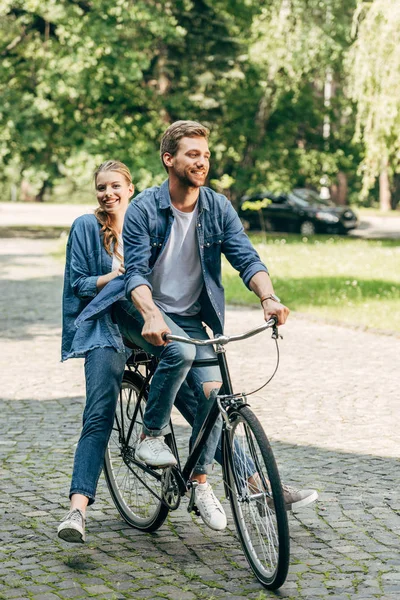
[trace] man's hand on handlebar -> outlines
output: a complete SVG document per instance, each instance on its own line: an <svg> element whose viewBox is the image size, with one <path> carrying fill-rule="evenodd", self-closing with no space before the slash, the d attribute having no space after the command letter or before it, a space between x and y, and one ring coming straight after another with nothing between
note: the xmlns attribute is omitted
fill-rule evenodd
<svg viewBox="0 0 400 600"><path fill-rule="evenodd" d="M290 310L284 305L276 301L271 298L267 300L263 301L262 306L264 313L264 318L266 322L274 316L276 316L277 320L277 325L279 326L283 325L286 321L288 317Z"/></svg>
<svg viewBox="0 0 400 600"><path fill-rule="evenodd" d="M142 335L145 340L151 344L155 346L162 346L168 343L162 336L167 333L171 333L170 329L165 322L161 314L158 310L157 312L147 317L144 324L142 331Z"/></svg>

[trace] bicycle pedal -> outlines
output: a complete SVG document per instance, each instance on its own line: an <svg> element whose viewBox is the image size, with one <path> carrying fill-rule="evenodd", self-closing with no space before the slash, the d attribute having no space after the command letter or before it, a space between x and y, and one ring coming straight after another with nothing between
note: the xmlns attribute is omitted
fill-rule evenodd
<svg viewBox="0 0 400 600"><path fill-rule="evenodd" d="M189 514L191 512L195 514L196 516L200 517L201 515L199 510L195 504L194 504L191 509L190 511L188 506L188 510Z"/></svg>
<svg viewBox="0 0 400 600"><path fill-rule="evenodd" d="M198 516L200 516L200 514L197 507L195 503L195 489L198 484L196 481L193 481L189 490L190 494L188 507L187 510L189 513L193 512Z"/></svg>

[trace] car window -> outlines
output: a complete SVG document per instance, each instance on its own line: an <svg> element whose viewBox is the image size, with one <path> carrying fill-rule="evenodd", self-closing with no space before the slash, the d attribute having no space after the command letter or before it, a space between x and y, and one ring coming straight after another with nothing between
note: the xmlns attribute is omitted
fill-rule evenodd
<svg viewBox="0 0 400 600"><path fill-rule="evenodd" d="M312 204L317 204L323 206L328 206L330 207L335 205L330 200L326 200L321 198L318 193L313 190L305 189L296 189L292 191L296 198L299 198L307 203L307 205Z"/></svg>
<svg viewBox="0 0 400 600"><path fill-rule="evenodd" d="M309 206L309 202L308 202L297 195L296 195L293 193L289 193L288 196L289 200L293 203L299 206L304 208Z"/></svg>

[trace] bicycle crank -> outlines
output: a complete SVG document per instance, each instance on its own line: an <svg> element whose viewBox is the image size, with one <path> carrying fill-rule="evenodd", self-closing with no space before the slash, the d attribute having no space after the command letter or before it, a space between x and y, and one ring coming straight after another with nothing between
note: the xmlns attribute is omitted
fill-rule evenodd
<svg viewBox="0 0 400 600"><path fill-rule="evenodd" d="M164 469L161 476L161 496L164 503L170 510L175 510L179 507L181 499L179 488L178 481L175 471L173 467L169 467Z"/></svg>

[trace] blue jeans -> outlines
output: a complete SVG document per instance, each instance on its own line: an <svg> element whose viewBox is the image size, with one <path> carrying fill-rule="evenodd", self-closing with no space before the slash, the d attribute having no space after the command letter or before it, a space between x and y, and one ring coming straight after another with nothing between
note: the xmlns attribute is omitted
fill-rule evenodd
<svg viewBox="0 0 400 600"><path fill-rule="evenodd" d="M168 427L171 411L179 390L186 379L196 398L197 404L196 412L193 423L192 440L195 440L208 413L213 400L206 397L203 390L203 384L209 382L219 382L218 389L221 383L221 374L218 366L196 367L192 368L192 364L195 359L213 358L216 354L211 346L198 347L173 341L165 346L154 346L147 342L141 335L144 322L142 317L133 304L123 299L113 306L113 315L123 336L160 359L151 382L148 400L143 420L143 432L150 436L159 436L164 434ZM173 334L188 337L207 339L207 334L199 316L186 317L172 314L163 314L164 319ZM222 423L219 416L205 445L195 469L196 473L205 474L214 457L221 431Z"/></svg>
<svg viewBox="0 0 400 600"><path fill-rule="evenodd" d="M94 349L88 352L85 359L86 399L86 404L83 415L83 426L76 450L70 492L70 497L74 494L81 494L89 498L89 505L94 502L98 480L103 466L105 452L112 429L116 405L127 356L123 353L118 353L111 347Z"/></svg>

